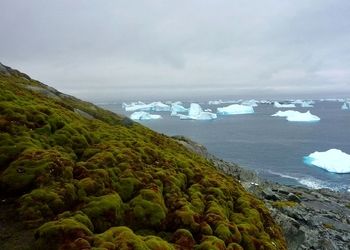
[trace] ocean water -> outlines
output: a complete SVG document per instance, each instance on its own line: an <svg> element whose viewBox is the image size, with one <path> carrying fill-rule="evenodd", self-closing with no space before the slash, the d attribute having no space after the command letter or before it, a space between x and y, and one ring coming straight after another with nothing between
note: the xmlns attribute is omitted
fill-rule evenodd
<svg viewBox="0 0 350 250"><path fill-rule="evenodd" d="M292 108L296 110L304 112L308 110L321 118L320 122L305 123L289 122L282 118L270 116L280 110L288 110L274 108L273 105L262 104L254 108L256 113L243 115L219 116L217 120L207 121L181 120L177 117L171 117L169 112L154 112L162 115L163 119L159 120L141 121L140 123L156 131L170 136L177 135L183 135L206 146L209 152L224 160L236 163L242 166L255 171L264 178L272 181L290 185L306 186L312 188L328 188L339 191L350 191L350 174L341 174L331 173L315 166L306 165L303 161L303 157L315 151L325 151L332 148L336 148L350 154L350 111L340 109L342 103L336 102L317 102L313 108ZM99 105L116 113L121 113L129 116L132 112L125 112L119 103ZM224 105L209 105L205 102L199 104L204 108L209 108L216 112L216 108ZM185 108L190 103L184 103Z"/></svg>

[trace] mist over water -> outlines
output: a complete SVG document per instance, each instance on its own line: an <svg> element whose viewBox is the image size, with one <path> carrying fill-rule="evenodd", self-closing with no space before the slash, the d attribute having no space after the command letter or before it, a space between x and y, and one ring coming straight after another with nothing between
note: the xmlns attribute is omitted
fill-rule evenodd
<svg viewBox="0 0 350 250"><path fill-rule="evenodd" d="M305 123L291 122L286 121L285 118L270 117L279 110L271 105L262 104L254 108L256 113L252 114L227 116L219 116L217 120L207 121L181 120L177 117L171 117L169 112L155 112L163 116L162 120L141 121L142 124L154 130L167 135L183 135L206 146L209 152L227 161L233 162L255 171L261 176L269 180L291 185L302 185L314 188L330 188L335 190L344 191L350 189L350 174L341 174L331 173L317 167L305 165L302 158L316 151L325 151L332 148L336 148L350 154L350 134L349 130L350 118L350 112L340 109L342 102L316 102L315 107L311 108L294 108L293 110L304 112L308 110L321 118L320 122ZM103 105L103 107L115 112L129 116L131 112L125 112L120 104ZM216 107L225 106L225 104L217 106L208 104L204 101L200 103L203 109L210 108L216 113ZM185 108L190 103L184 103Z"/></svg>

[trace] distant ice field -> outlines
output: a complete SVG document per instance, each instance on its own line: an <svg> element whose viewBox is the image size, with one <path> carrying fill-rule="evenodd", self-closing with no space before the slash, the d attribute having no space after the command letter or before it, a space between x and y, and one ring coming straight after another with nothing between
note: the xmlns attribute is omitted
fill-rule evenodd
<svg viewBox="0 0 350 250"><path fill-rule="evenodd" d="M182 120L177 117L171 116L169 112L150 112L154 114L160 114L163 119L156 120L138 121L142 124L154 130L167 135L183 135L206 146L209 152L224 160L236 163L255 171L262 177L272 181L290 185L306 186L312 188L328 188L339 191L350 191L350 174L338 174L329 172L321 168L303 163L304 157L316 151L322 152L334 148L350 154L350 111L341 109L342 102L315 101L314 107L301 108L299 104L294 108L287 108L296 111L304 112L309 111L321 119L319 122L290 122L282 117L270 117L281 109L275 107L271 104L259 104L254 109L255 113L238 115L218 115L217 119L208 121L192 120ZM130 116L132 112L126 112L120 103L99 105L116 113L120 113ZM210 109L215 114L218 107L228 106L230 104L210 105L206 102L199 103L203 109ZM181 103L185 108L189 108L190 102Z"/></svg>

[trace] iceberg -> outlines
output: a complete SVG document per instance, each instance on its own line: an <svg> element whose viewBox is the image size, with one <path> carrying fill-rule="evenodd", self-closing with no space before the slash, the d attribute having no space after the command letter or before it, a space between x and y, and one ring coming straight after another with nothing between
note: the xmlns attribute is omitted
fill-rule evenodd
<svg viewBox="0 0 350 250"><path fill-rule="evenodd" d="M320 121L320 118L317 116L310 113L310 111L308 111L304 113L298 112L293 114L286 117L287 121L298 122L313 122Z"/></svg>
<svg viewBox="0 0 350 250"><path fill-rule="evenodd" d="M188 111L188 115L184 115L180 114L178 115L180 119L185 120L185 119L202 120L212 120L217 118L217 115L213 113L203 111L200 105L196 103L191 103L190 107Z"/></svg>
<svg viewBox="0 0 350 250"><path fill-rule="evenodd" d="M233 100L223 101L220 99L221 100L216 100L208 101L208 105L213 105L228 104L237 103L242 102L241 98L240 100Z"/></svg>
<svg viewBox="0 0 350 250"><path fill-rule="evenodd" d="M175 103L174 102L171 106L171 112L181 113L182 112L187 112L188 110L188 109L179 104Z"/></svg>
<svg viewBox="0 0 350 250"><path fill-rule="evenodd" d="M193 117L199 116L202 111L203 113L203 111L200 105L196 103L191 103L190 106L190 108L188 112L188 116Z"/></svg>
<svg viewBox="0 0 350 250"><path fill-rule="evenodd" d="M271 116L280 117L286 117L287 122L288 121L295 122L315 122L320 120L321 119L317 116L310 113L310 111L308 111L304 113L297 111L292 110L289 110L285 111L279 111Z"/></svg>
<svg viewBox="0 0 350 250"><path fill-rule="evenodd" d="M312 102L306 101L305 101L301 103L301 107L308 108L313 107Z"/></svg>
<svg viewBox="0 0 350 250"><path fill-rule="evenodd" d="M276 113L270 116L281 117L286 117L298 114L299 112L300 114L300 112L292 110L289 110L285 111L279 111Z"/></svg>
<svg viewBox="0 0 350 250"><path fill-rule="evenodd" d="M344 103L341 107L342 110L348 110L350 106L350 104L345 102Z"/></svg>
<svg viewBox="0 0 350 250"><path fill-rule="evenodd" d="M304 157L304 163L309 165L313 165L324 169L328 171L328 172L339 173L350 173L350 155L345 153L338 149L330 149L330 150L323 152L319 152L317 151L309 155Z"/></svg>
<svg viewBox="0 0 350 250"><path fill-rule="evenodd" d="M124 110L133 112L136 111L170 111L170 106L165 104L161 102L153 102L149 104L146 104L142 102L134 102L129 105L125 103L124 102L122 106L126 109Z"/></svg>
<svg viewBox="0 0 350 250"><path fill-rule="evenodd" d="M141 111L137 111L139 112L135 112L130 115L130 118L133 120L149 120L156 119L160 119L163 117L160 115L154 115L147 112Z"/></svg>
<svg viewBox="0 0 350 250"><path fill-rule="evenodd" d="M130 104L123 103L122 106L126 111L132 111L130 112L137 111L150 111L151 109L152 108L148 105L144 103L139 101L140 102L133 102Z"/></svg>
<svg viewBox="0 0 350 250"><path fill-rule="evenodd" d="M257 105L258 101L253 99L251 100L247 100L242 102L241 105L249 106L253 107L257 107L258 105L258 103Z"/></svg>
<svg viewBox="0 0 350 250"><path fill-rule="evenodd" d="M274 107L279 108L294 108L296 107L295 104L291 103L292 104L282 104L278 102L275 101L274 103Z"/></svg>
<svg viewBox="0 0 350 250"><path fill-rule="evenodd" d="M247 114L254 113L254 110L252 106L248 106L236 104L233 104L225 107L217 108L217 113L221 115L232 115L243 114Z"/></svg>
<svg viewBox="0 0 350 250"><path fill-rule="evenodd" d="M171 110L170 106L165 104L161 102L153 102L148 105L151 106L151 110L154 111L169 111Z"/></svg>

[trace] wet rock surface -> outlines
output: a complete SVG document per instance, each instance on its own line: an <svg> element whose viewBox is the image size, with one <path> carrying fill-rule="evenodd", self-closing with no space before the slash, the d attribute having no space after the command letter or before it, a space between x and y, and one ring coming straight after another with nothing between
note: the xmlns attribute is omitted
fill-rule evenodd
<svg viewBox="0 0 350 250"><path fill-rule="evenodd" d="M293 250L309 249L326 250L341 250L350 249L350 193L345 193L335 192L331 190L325 189L314 190L302 187L287 186L262 180L258 175L235 164L224 161L208 153L205 147L186 138L177 136L176 139L188 148L212 161L218 169L238 179L247 190L263 200L277 223L282 227L288 245L288 249Z"/></svg>

